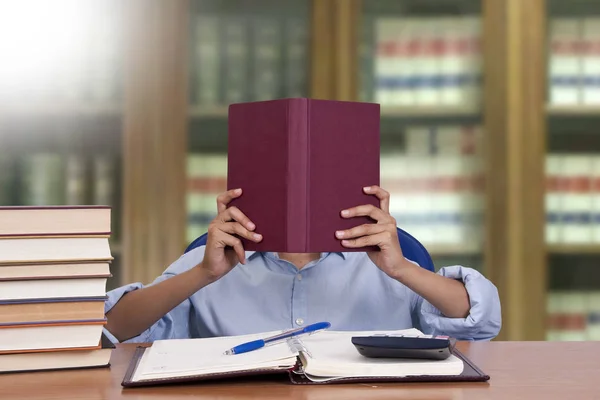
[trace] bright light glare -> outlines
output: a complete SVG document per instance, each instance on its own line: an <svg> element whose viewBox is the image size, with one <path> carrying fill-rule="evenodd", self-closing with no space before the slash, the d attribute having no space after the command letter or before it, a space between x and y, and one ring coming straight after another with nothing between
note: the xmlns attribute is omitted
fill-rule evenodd
<svg viewBox="0 0 600 400"><path fill-rule="evenodd" d="M69 79L70 72L85 52L89 28L94 12L93 2L97 5L104 0L0 0L0 93L7 94L12 100L41 95L53 85L60 84L61 79Z"/></svg>

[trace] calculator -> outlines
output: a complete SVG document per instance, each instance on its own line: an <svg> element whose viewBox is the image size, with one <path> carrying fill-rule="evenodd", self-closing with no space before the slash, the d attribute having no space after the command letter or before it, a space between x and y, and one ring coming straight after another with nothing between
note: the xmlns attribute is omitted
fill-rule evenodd
<svg viewBox="0 0 600 400"><path fill-rule="evenodd" d="M416 337L404 336L393 336L355 336L350 339L359 353L365 357L374 358L422 359L435 360L443 360L448 358L452 353L455 341L447 336L420 336Z"/></svg>

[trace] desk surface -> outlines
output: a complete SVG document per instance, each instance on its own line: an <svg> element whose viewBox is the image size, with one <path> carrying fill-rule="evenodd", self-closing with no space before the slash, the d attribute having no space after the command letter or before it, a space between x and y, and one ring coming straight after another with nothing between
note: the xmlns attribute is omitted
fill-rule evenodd
<svg viewBox="0 0 600 400"><path fill-rule="evenodd" d="M525 399L600 399L600 341L562 343L532 342L459 343L459 348L492 378L488 383L471 383L351 384L320 386L297 386L273 380L200 384L124 389L120 384L136 345L119 345L112 355L110 368L83 370L12 374L0 375L0 398L5 399L146 399L182 399L192 397L200 399L246 399L251 398L274 399L330 400L345 399L393 400L408 399L414 400Z"/></svg>

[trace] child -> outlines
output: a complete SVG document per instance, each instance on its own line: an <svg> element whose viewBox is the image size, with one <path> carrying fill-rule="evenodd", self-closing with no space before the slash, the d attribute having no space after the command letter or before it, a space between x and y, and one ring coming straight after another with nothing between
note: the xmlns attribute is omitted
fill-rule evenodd
<svg viewBox="0 0 600 400"><path fill-rule="evenodd" d="M232 199L241 195L241 189L228 191L217 198L218 215L210 226L206 245L192 250L181 257L150 285L144 287L139 283L128 285L109 292L106 304L107 320L106 331L113 341L146 342L161 339L239 335L301 327L318 321L329 321L334 330L397 330L415 327L429 334L446 335L465 340L489 340L497 335L501 326L500 302L496 287L475 270L458 266L442 268L438 274L425 270L403 256L398 240L395 221L389 213L389 194L378 186L364 188L365 193L379 197L380 207L361 205L341 212L343 217L369 216L378 222L335 233L347 248L375 245L381 249L377 252L362 252L307 254L245 252L237 235L258 242L263 238L239 208L226 206Z"/></svg>

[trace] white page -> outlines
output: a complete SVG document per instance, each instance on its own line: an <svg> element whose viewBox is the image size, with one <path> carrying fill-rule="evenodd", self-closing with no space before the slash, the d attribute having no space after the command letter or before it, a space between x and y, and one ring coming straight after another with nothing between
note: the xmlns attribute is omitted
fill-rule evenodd
<svg viewBox="0 0 600 400"><path fill-rule="evenodd" d="M459 375L463 370L464 366L462 360L453 355L445 360L406 360L369 358L362 356L351 342L352 336L365 336L389 334L407 336L422 336L421 332L415 329L400 331L343 332L326 331L310 337L300 339L308 352L302 352L301 357L303 361L305 376L314 381L323 381L340 377L393 376L430 375Z"/></svg>
<svg viewBox="0 0 600 400"><path fill-rule="evenodd" d="M269 332L271 333L238 336L196 339L157 340L146 351L137 369L133 380L161 378L218 373L260 368L291 367L295 365L297 353L292 351L287 343L283 342L250 352L234 355L224 355L225 351L237 345L250 341L271 336L280 332Z"/></svg>

